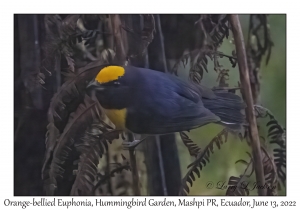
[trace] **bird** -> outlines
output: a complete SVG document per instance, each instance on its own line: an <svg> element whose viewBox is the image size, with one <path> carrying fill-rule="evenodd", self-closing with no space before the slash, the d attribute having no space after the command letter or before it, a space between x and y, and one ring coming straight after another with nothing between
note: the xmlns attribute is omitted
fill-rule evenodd
<svg viewBox="0 0 300 210"><path fill-rule="evenodd" d="M245 119L243 112L245 105L241 97L227 90L219 89L212 89L200 84L186 81L177 76L147 68L142 68L129 65L125 66L109 65L101 69L87 86L87 91L89 95L93 91L109 120L115 125L115 129L136 134L143 134L147 136L154 135L159 135L191 130L205 125L211 123L220 124L232 130L239 130L244 125ZM142 140L137 140L132 143L127 144L128 148L137 146Z"/></svg>

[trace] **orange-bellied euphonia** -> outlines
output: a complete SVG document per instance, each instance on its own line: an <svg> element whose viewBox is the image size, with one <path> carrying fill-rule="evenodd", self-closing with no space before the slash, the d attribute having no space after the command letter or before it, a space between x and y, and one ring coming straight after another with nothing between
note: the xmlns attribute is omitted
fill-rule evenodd
<svg viewBox="0 0 300 210"><path fill-rule="evenodd" d="M95 90L95 94L109 119L115 124L116 128L138 134L157 135L190 130L202 126L209 123L219 123L234 129L240 128L244 121L244 115L240 112L244 107L243 102L239 96L224 90L212 90L202 85L186 82L176 76L149 69L133 67L134 66L108 66L101 69L93 81L88 85L88 89Z"/></svg>

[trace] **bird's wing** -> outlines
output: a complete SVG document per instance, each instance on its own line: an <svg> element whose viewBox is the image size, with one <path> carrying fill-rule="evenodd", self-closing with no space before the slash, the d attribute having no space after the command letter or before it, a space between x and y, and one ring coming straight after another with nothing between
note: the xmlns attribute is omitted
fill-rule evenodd
<svg viewBox="0 0 300 210"><path fill-rule="evenodd" d="M140 92L135 96L138 98L133 105L127 109L126 127L134 133L147 134L163 134L189 130L212 122L216 122L220 120L219 118L203 106L201 94L195 88L188 85L187 83L179 81L180 82L175 81L165 74L160 74L159 77L151 78L151 76L147 75L147 79L143 80L143 84L140 85L138 91Z"/></svg>
<svg viewBox="0 0 300 210"><path fill-rule="evenodd" d="M191 89L195 91L199 94L200 94L202 98L212 99L217 97L216 96L215 93L209 88L205 86L200 84L196 84L191 82L188 83L177 77L176 76L167 74L168 77L175 83L180 87L182 87L181 90L191 90Z"/></svg>

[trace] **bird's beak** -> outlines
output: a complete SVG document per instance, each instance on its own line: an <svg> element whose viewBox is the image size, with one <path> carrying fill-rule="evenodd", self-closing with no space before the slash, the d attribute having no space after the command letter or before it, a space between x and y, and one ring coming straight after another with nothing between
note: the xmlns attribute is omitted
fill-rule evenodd
<svg viewBox="0 0 300 210"><path fill-rule="evenodd" d="M104 87L99 83L95 80L91 81L87 86L86 89L89 90L94 90L99 91L104 90Z"/></svg>

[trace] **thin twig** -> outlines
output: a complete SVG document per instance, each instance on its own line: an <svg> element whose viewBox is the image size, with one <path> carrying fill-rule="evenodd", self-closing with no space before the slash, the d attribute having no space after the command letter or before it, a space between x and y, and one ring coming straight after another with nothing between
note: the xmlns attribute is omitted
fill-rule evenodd
<svg viewBox="0 0 300 210"><path fill-rule="evenodd" d="M260 186L264 186L265 183L263 166L262 161L261 149L256 120L253 107L253 101L250 83L249 72L247 64L246 50L245 49L243 34L238 15L230 15L230 21L235 42L236 49L240 75L241 84L243 89L243 97L247 105L246 112L246 116L249 123L250 138L252 142L252 149L256 179ZM266 195L266 189L262 188L262 189L258 188L258 195Z"/></svg>
<svg viewBox="0 0 300 210"><path fill-rule="evenodd" d="M164 43L164 39L161 27L160 19L160 15L155 15L156 19L155 19L158 32L159 38L161 49L159 50L161 50L163 65L165 74L167 71L168 73L167 66L167 65L165 53Z"/></svg>
<svg viewBox="0 0 300 210"><path fill-rule="evenodd" d="M110 168L110 155L109 148L106 153L106 167L107 165L106 169L106 173L109 174L110 174L111 169ZM112 190L111 177L108 177L108 183L107 188L110 195L113 195Z"/></svg>
<svg viewBox="0 0 300 210"><path fill-rule="evenodd" d="M161 147L160 137L156 135L155 138L158 151L159 164L160 168L160 173L161 177L162 185L164 196L167 196L168 194L166 183L165 171L164 166ZM165 52L164 43L164 39L161 27L160 19L160 15L155 15L156 28L157 28L159 39L159 43L162 56L163 65L163 69L165 73L168 72L166 59Z"/></svg>
<svg viewBox="0 0 300 210"><path fill-rule="evenodd" d="M128 46L126 46L127 40L126 34L122 34L121 29L120 31L122 23L121 18L119 15L110 15L111 23L113 32L114 40L114 48L116 52L116 56L115 57L117 62L121 63L125 63L126 59ZM134 195L136 196L141 195L139 184L139 180L138 171L136 160L135 147L129 149L130 163L132 171L132 180ZM128 132L128 141L132 142L133 140L134 142L134 136L132 133Z"/></svg>
<svg viewBox="0 0 300 210"><path fill-rule="evenodd" d="M139 179L137 165L136 161L135 148L133 147L134 148L129 148L130 163L132 171L132 180L134 195L137 196L141 195L139 185ZM132 133L128 133L128 141L132 142L133 140L134 142L134 137Z"/></svg>
<svg viewBox="0 0 300 210"><path fill-rule="evenodd" d="M127 54L127 50L125 44L126 41L124 40L127 40L126 34L122 34L121 26L122 24L121 19L119 15L111 15L112 19L111 17L112 22L113 30L115 45L116 53L116 57L118 62L125 63Z"/></svg>
<svg viewBox="0 0 300 210"><path fill-rule="evenodd" d="M162 185L164 196L167 196L168 194L166 184L165 174L164 171L164 167L161 148L160 141L160 139L158 135L156 135L155 138L158 151L158 155L159 161L160 172L162 183Z"/></svg>

